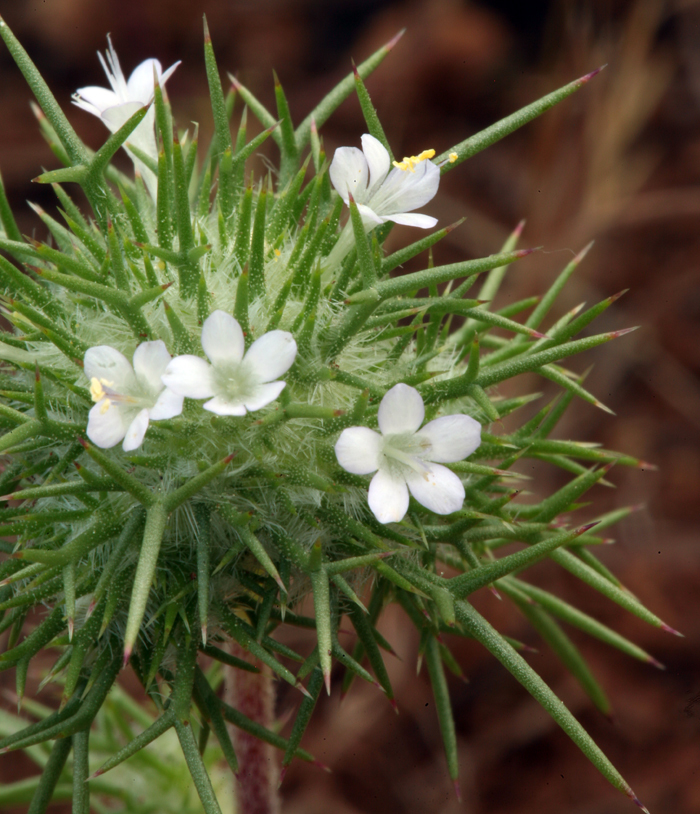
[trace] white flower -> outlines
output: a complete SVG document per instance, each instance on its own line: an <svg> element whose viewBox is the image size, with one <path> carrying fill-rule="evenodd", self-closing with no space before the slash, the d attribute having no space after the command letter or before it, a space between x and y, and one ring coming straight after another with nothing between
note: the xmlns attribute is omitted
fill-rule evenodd
<svg viewBox="0 0 700 814"><path fill-rule="evenodd" d="M217 309L203 323L201 339L202 347L211 364L197 356L189 355L178 356L171 361L162 377L163 383L175 392L193 399L210 398L202 407L219 415L243 416L248 411L258 410L275 400L287 384L276 380L290 368L296 356L297 346L291 334L285 331L277 330L266 333L253 342L244 356L245 345L243 332L237 319Z"/></svg>
<svg viewBox="0 0 700 814"><path fill-rule="evenodd" d="M105 58L98 52L98 56L111 86L111 90L103 87L91 86L78 89L73 96L74 103L82 109L100 118L111 132L115 132L135 113L142 107L151 103L154 95L154 71L162 88L178 66L179 61L163 72L161 64L157 59L147 59L135 68L126 81L116 53L108 36L109 49ZM158 152L154 129L155 111L151 108L136 129L130 134L127 144L133 145L157 161ZM131 152L127 145L127 151L144 180L155 201L157 192L157 176Z"/></svg>
<svg viewBox="0 0 700 814"><path fill-rule="evenodd" d="M182 412L183 397L166 388L160 378L172 359L162 340L141 343L134 353L132 366L124 355L112 347L103 345L89 348L84 356L84 371L91 382L90 392L96 404L90 409L87 436L99 447L110 448L123 439L123 451L132 451L141 445L150 421L175 417Z"/></svg>
<svg viewBox="0 0 700 814"><path fill-rule="evenodd" d="M355 474L369 474L376 471L369 488L368 503L380 523L399 522L404 516L409 506L409 491L418 502L436 514L446 515L461 509L465 495L464 488L458 476L440 464L462 460L476 450L481 442L481 426L475 419L462 414L444 416L431 421L419 430L425 415L423 400L416 389L405 384L398 384L386 393L379 406L378 421L381 434L365 427L352 427L344 430L335 446L336 457L344 469Z"/></svg>
<svg viewBox="0 0 700 814"><path fill-rule="evenodd" d="M418 156L407 158L402 162L395 162L392 170L389 153L379 140L368 134L362 136L362 151L354 147L341 147L336 150L329 171L333 185L347 205L350 193L356 202L367 231L387 221L422 228L430 228L438 222L436 218L411 212L430 201L437 193L440 177L439 167L429 160L435 154L434 150L426 150Z"/></svg>

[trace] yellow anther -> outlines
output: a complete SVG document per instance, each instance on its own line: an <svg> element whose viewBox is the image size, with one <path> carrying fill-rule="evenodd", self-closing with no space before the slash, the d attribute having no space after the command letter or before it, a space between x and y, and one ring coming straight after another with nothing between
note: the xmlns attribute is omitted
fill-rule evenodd
<svg viewBox="0 0 700 814"><path fill-rule="evenodd" d="M402 162L393 161L393 165L398 168L405 171L415 172L415 165L425 160L433 158L435 155L435 149L429 149L423 151L417 156L404 157Z"/></svg>
<svg viewBox="0 0 700 814"><path fill-rule="evenodd" d="M450 163L454 163L458 158L459 157L457 153L453 152L449 154L449 161Z"/></svg>
<svg viewBox="0 0 700 814"><path fill-rule="evenodd" d="M274 249L275 258L275 262L281 255L281 251L278 249Z"/></svg>
<svg viewBox="0 0 700 814"><path fill-rule="evenodd" d="M90 385L90 393L93 401L98 403L101 399L105 398L106 394L103 388L101 381L97 377L92 377Z"/></svg>
<svg viewBox="0 0 700 814"><path fill-rule="evenodd" d="M102 405L100 408L100 414L104 415L109 409L111 405L111 403L109 399L108 398L104 398Z"/></svg>

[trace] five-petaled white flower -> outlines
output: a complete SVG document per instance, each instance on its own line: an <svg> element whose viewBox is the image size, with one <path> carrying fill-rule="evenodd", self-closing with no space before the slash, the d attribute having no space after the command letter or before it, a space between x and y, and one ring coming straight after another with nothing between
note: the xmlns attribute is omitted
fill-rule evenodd
<svg viewBox="0 0 700 814"><path fill-rule="evenodd" d="M98 56L112 88L90 86L78 89L73 96L74 103L82 109L100 118L111 132L116 132L135 113L142 107L151 103L154 95L154 71L162 88L178 66L179 61L164 71L158 59L147 59L135 68L127 81L124 76L116 53L108 36L109 48L105 59L98 51ZM131 133L127 142L157 161L158 153L154 130L155 112L152 107L136 129ZM157 194L157 176L131 152L127 146L127 151L144 180L154 200Z"/></svg>
<svg viewBox="0 0 700 814"><path fill-rule="evenodd" d="M171 361L162 377L163 383L175 392L193 399L210 399L202 407L219 415L243 416L248 411L258 410L275 400L287 384L276 380L290 368L296 356L297 346L291 334L285 331L273 330L256 339L245 353L244 334L238 321L226 312L216 310L206 319L202 328L201 345L211 364L194 355L177 356Z"/></svg>
<svg viewBox="0 0 700 814"><path fill-rule="evenodd" d="M381 434L367 427L350 427L342 432L335 446L336 457L344 470L361 475L376 472L370 483L368 498L370 508L380 523L399 522L409 509L409 491L417 501L436 514L447 515L460 509L466 495L459 476L440 464L460 461L476 450L481 443L481 425L470 416L458 414L438 418L421 427L425 412L422 398L416 389L405 384L397 384L386 393L379 406L378 421Z"/></svg>
<svg viewBox="0 0 700 814"><path fill-rule="evenodd" d="M426 150L419 155L407 158L391 167L390 155L381 142L369 134L362 135L362 151L354 147L341 147L336 150L329 171L333 185L347 205L351 194L357 205L366 229L369 230L387 221L429 229L437 223L437 218L411 212L430 201L437 193L440 177L439 167L430 160L435 154L435 150Z"/></svg>
<svg viewBox="0 0 700 814"><path fill-rule="evenodd" d="M111 448L123 439L123 451L132 451L141 445L150 421L175 417L181 413L184 398L163 385L161 378L172 358L161 340L141 343L133 355L133 367L126 357L116 349L105 345L88 348L84 358L84 371L91 382L90 390L92 398L96 403L90 410L87 431L88 436L98 447Z"/></svg>

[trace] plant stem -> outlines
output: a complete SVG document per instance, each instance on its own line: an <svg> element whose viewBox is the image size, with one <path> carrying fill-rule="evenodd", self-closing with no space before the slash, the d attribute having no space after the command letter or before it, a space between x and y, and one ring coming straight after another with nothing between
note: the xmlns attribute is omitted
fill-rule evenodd
<svg viewBox="0 0 700 814"><path fill-rule="evenodd" d="M272 746L239 729L231 727L231 736L239 763L236 786L237 811L241 814L281 814L281 803L278 791L279 771L277 755ZM226 702L252 720L269 729L273 729L275 694L272 673L267 666L261 665L261 673L253 673L226 666L224 696ZM246 651L234 642L227 647L232 656L248 660Z"/></svg>

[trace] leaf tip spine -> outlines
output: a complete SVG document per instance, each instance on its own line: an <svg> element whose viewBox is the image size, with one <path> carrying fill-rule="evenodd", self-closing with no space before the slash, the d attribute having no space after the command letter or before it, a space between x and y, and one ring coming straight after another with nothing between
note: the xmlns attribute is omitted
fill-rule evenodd
<svg viewBox="0 0 700 814"><path fill-rule="evenodd" d="M527 249L517 250L513 253L517 259L523 258L524 257L535 252L543 250L543 246L538 246L531 248Z"/></svg>
<svg viewBox="0 0 700 814"><path fill-rule="evenodd" d="M684 634L665 623L663 623L659 626L662 630L678 637L685 638Z"/></svg>
<svg viewBox="0 0 700 814"><path fill-rule="evenodd" d="M607 67L607 62L601 66L593 71L581 77L575 81L579 86L585 84L601 72Z"/></svg>
<svg viewBox="0 0 700 814"><path fill-rule="evenodd" d="M402 28L384 47L386 51L391 51L400 40L406 32L406 28Z"/></svg>

